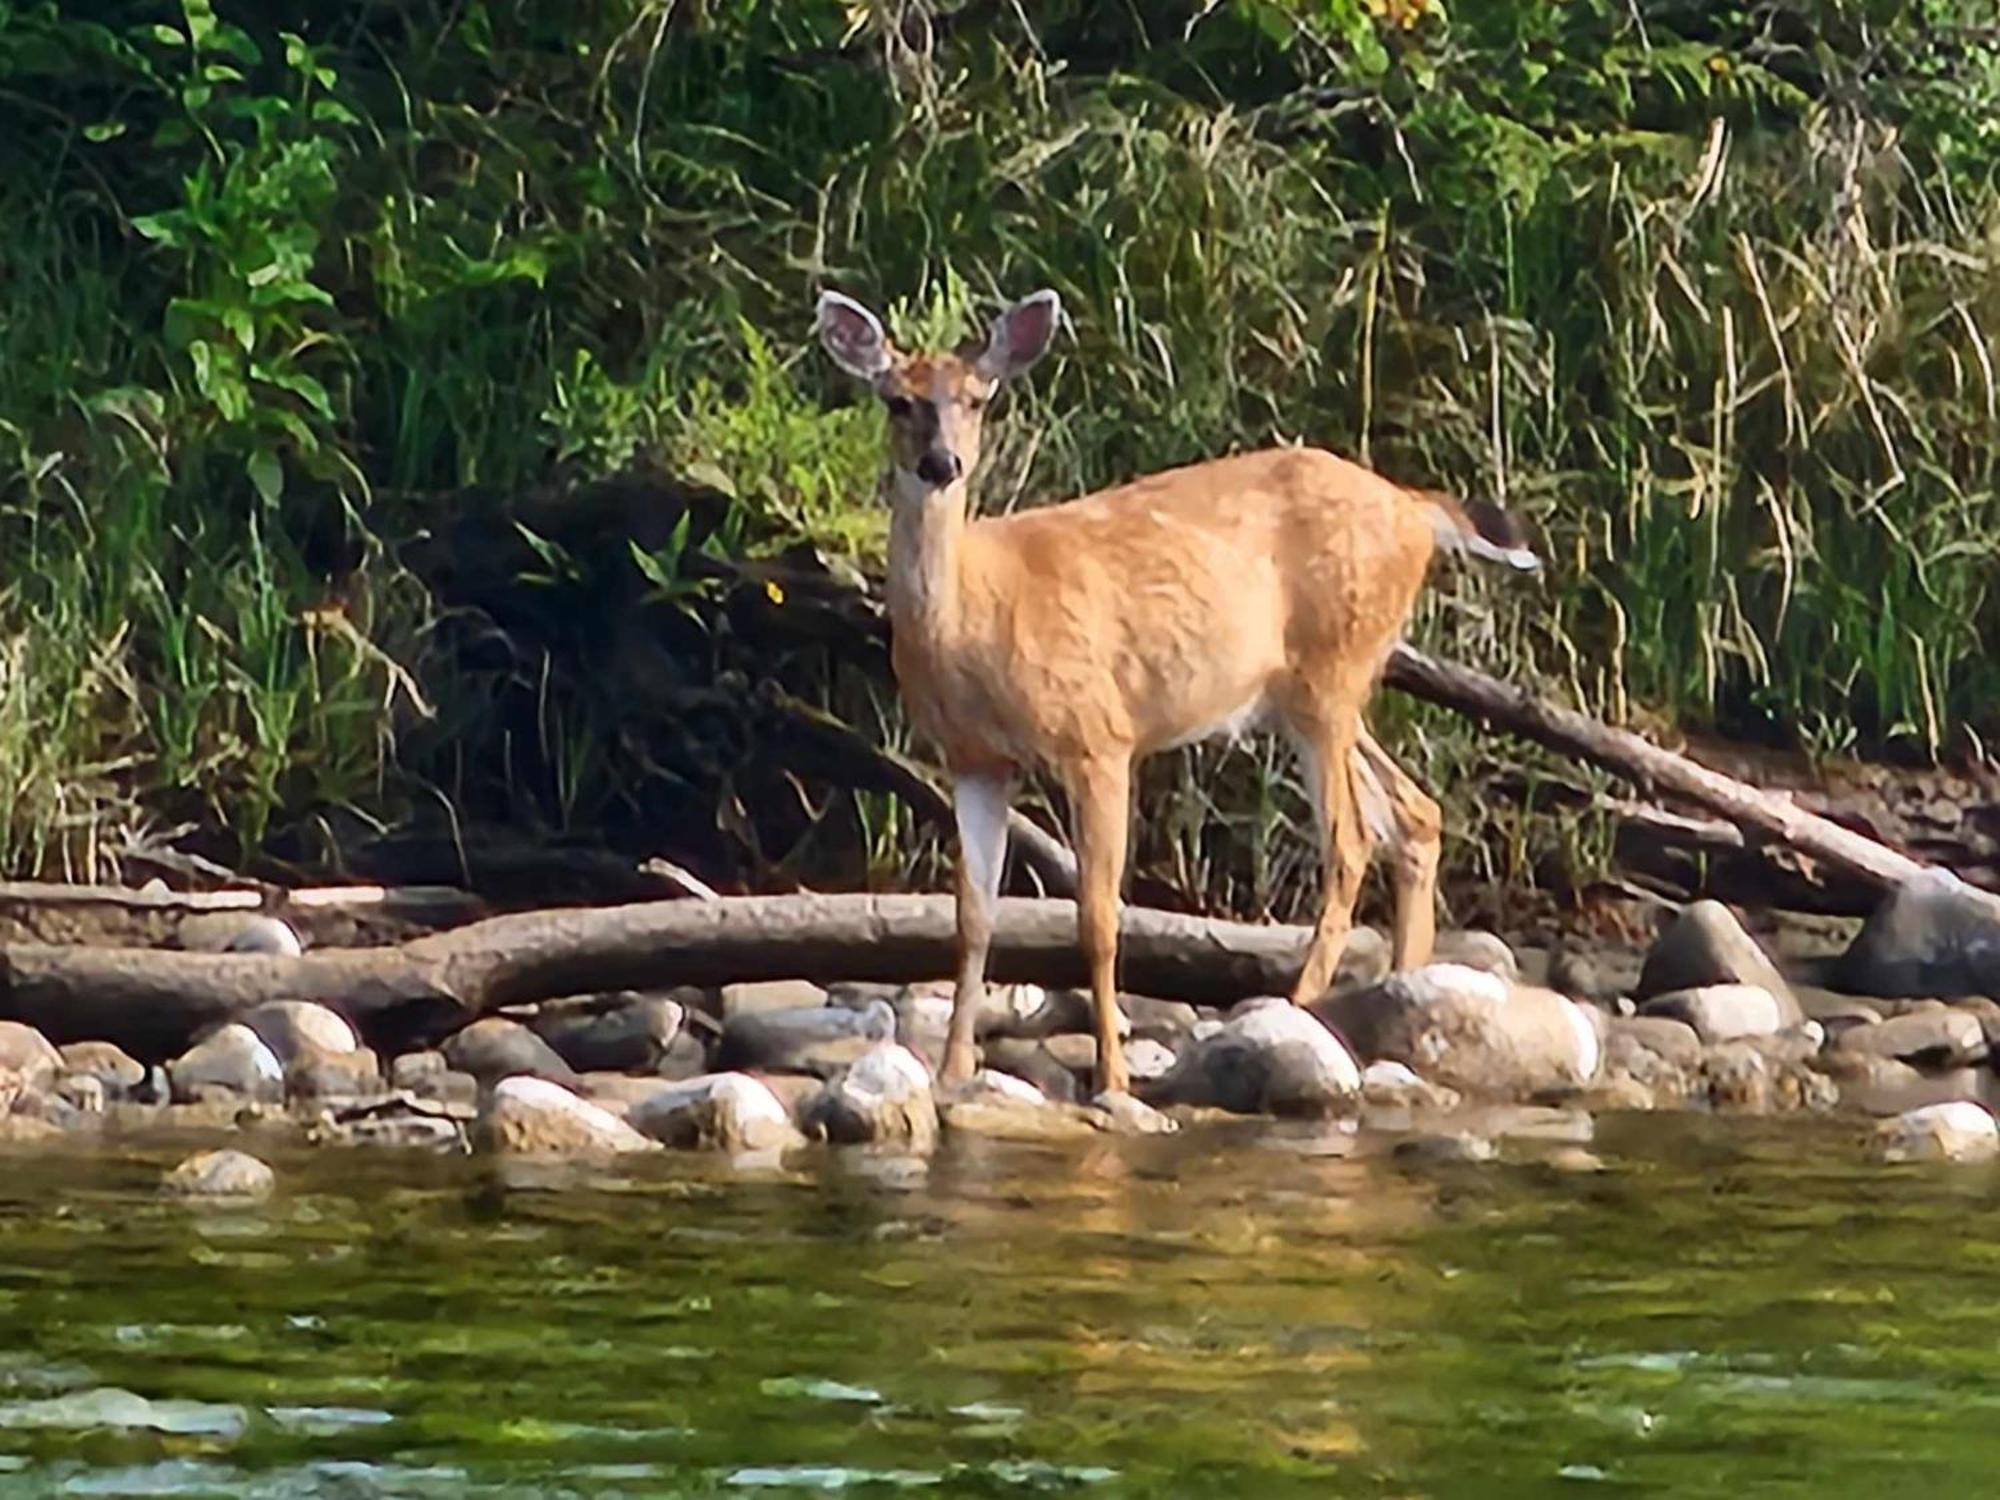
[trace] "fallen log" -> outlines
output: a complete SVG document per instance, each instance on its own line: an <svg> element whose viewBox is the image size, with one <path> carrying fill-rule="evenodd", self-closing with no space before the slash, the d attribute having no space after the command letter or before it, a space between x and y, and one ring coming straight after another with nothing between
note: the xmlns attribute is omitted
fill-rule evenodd
<svg viewBox="0 0 2000 1500"><path fill-rule="evenodd" d="M1523 690L1469 668L1435 659L1406 645L1396 647L1383 679L1387 684L1482 722L1600 767L1633 782L1650 794L1664 793L1712 811L1742 829L1753 842L1777 843L1840 873L1877 888L1896 887L1927 867L1920 861L1799 806L1786 794L1764 791L1653 744L1639 736L1537 698Z"/></svg>
<svg viewBox="0 0 2000 1500"><path fill-rule="evenodd" d="M385 1054L426 1046L497 1008L599 991L784 978L902 982L936 979L952 971L954 901L945 895L795 895L686 900L503 915L391 947L322 950L291 957L32 944L0 946L0 1018L29 1023L55 1042L108 1039L147 1062L176 1055L200 1032L274 1000L317 1000L349 1018L369 1044ZM1129 907L1121 918L1121 980L1136 992L1215 1004L1288 991L1302 959L1308 929L1207 919ZM989 972L995 981L1071 985L1086 983L1073 902L1006 898L1000 907Z"/></svg>

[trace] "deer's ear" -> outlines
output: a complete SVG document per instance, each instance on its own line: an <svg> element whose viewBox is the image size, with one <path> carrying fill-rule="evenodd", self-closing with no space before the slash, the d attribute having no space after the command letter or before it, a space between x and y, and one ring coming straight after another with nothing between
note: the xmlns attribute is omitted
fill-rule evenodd
<svg viewBox="0 0 2000 1500"><path fill-rule="evenodd" d="M990 379L1000 381L1023 373L1043 355L1051 343L1061 318L1061 305L1057 292L1044 288L1014 304L994 322L986 346L977 359L978 370Z"/></svg>
<svg viewBox="0 0 2000 1500"><path fill-rule="evenodd" d="M840 368L859 379L872 382L881 376L890 366L890 346L881 323L867 308L840 293L828 290L821 293L818 301L816 321L818 334L823 347Z"/></svg>

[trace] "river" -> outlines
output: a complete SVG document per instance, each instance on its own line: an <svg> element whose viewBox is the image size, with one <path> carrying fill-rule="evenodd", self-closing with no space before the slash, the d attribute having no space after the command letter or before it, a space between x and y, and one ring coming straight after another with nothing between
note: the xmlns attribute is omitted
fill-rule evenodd
<svg viewBox="0 0 2000 1500"><path fill-rule="evenodd" d="M106 1150L0 1155L0 1495L441 1496L1073 1493L1092 1496L1965 1495L1986 1492L2000 1466L2000 1178L1992 1168L1888 1168L1871 1162L1853 1120L1646 1115L1600 1119L1590 1165L1517 1141L1492 1163L1410 1163L1330 1127L1228 1126L1078 1148L1007 1146L953 1137L929 1163L858 1154L808 1154L781 1171L673 1155L592 1172L365 1151L258 1148L279 1171L280 1193L251 1207L200 1207L161 1198L154 1185L177 1152L139 1138Z"/></svg>

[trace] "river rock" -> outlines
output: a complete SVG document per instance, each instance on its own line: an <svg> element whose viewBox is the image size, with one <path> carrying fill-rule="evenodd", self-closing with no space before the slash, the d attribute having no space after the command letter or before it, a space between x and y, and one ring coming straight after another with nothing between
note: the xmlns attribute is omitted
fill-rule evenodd
<svg viewBox="0 0 2000 1500"><path fill-rule="evenodd" d="M890 1001L895 1013L894 1039L914 1052L934 1074L942 1064L948 1040L952 1000L923 988L914 986L901 991Z"/></svg>
<svg viewBox="0 0 2000 1500"><path fill-rule="evenodd" d="M103 1041L86 1041L67 1044L59 1050L65 1074L72 1077L92 1076L102 1085L107 1100L122 1100L133 1096L147 1080L147 1068L112 1043Z"/></svg>
<svg viewBox="0 0 2000 1500"><path fill-rule="evenodd" d="M1509 944L1492 932L1476 929L1462 929L1444 932L1438 935L1433 947L1432 962L1463 966L1495 975L1511 985L1518 982L1520 975L1518 959Z"/></svg>
<svg viewBox="0 0 2000 1500"><path fill-rule="evenodd" d="M182 919L175 934L182 949L196 952L262 954L283 957L298 957L303 950L297 933L288 923L267 914L238 912L195 913Z"/></svg>
<svg viewBox="0 0 2000 1500"><path fill-rule="evenodd" d="M1913 1109L1877 1125L1877 1144L1885 1159L1892 1162L1923 1161L1973 1162L1990 1160L2000 1153L2000 1127L1989 1109L1971 1100L1956 1100Z"/></svg>
<svg viewBox="0 0 2000 1500"><path fill-rule="evenodd" d="M480 1092L479 1080L472 1075L452 1069L442 1053L433 1050L401 1054L390 1062L388 1078L391 1089L452 1106L477 1104Z"/></svg>
<svg viewBox="0 0 2000 1500"><path fill-rule="evenodd" d="M325 1051L315 1048L302 1049L286 1067L285 1084L287 1096L295 1100L364 1099L383 1093L384 1082L376 1054L369 1048Z"/></svg>
<svg viewBox="0 0 2000 1500"><path fill-rule="evenodd" d="M1179 1122L1132 1095L1124 1092L1101 1092L1091 1102L1089 1109L1102 1120L1102 1128L1109 1133L1123 1135L1146 1135L1174 1133L1180 1129Z"/></svg>
<svg viewBox="0 0 2000 1500"><path fill-rule="evenodd" d="M1053 1144L1094 1139L1101 1133L1099 1123L1086 1107L1039 1098L1031 1103L1008 1095L978 1094L951 1098L940 1107L940 1121L948 1133L1015 1142Z"/></svg>
<svg viewBox="0 0 2000 1500"><path fill-rule="evenodd" d="M1606 1042L1608 1063L1618 1062L1633 1049L1642 1049L1677 1067L1692 1070L1700 1066L1704 1045L1699 1032L1685 1021L1665 1016L1634 1016L1608 1019Z"/></svg>
<svg viewBox="0 0 2000 1500"><path fill-rule="evenodd" d="M1321 1002L1314 1010L1363 1058L1399 1060L1424 1077L1476 1098L1524 1099L1544 1092L1585 1088L1596 1075L1603 1051L1595 1014L1551 990L1512 985L1495 975L1458 965L1437 964L1391 977L1378 986Z"/></svg>
<svg viewBox="0 0 2000 1500"><path fill-rule="evenodd" d="M1024 1080L1039 1090L1049 1100L1065 1103L1078 1102L1082 1096L1076 1074L1051 1055L1039 1039L996 1037L984 1044L984 1059L990 1068Z"/></svg>
<svg viewBox="0 0 2000 1500"><path fill-rule="evenodd" d="M1462 1097L1456 1090L1425 1080L1403 1063L1384 1059L1369 1064L1362 1072L1362 1095L1364 1104L1374 1111L1447 1111L1457 1108L1462 1102Z"/></svg>
<svg viewBox="0 0 2000 1500"><path fill-rule="evenodd" d="M1549 955L1546 986L1574 1000L1607 1007L1625 995L1632 986L1625 984L1613 973L1611 964L1602 956L1566 945L1560 945Z"/></svg>
<svg viewBox="0 0 2000 1500"><path fill-rule="evenodd" d="M1342 1042L1312 1013L1278 998L1245 1003L1214 1032L1190 1044L1173 1069L1145 1092L1149 1104L1219 1108L1236 1114L1324 1115L1354 1108L1361 1088L1361 1069Z"/></svg>
<svg viewBox="0 0 2000 1500"><path fill-rule="evenodd" d="M752 1070L805 1073L825 1079L853 1065L878 1046L893 1042L897 1028L896 1010L889 1002L877 998L861 1011L832 1006L776 1010L750 1010L731 1016L725 1023L716 1061L719 1071Z"/></svg>
<svg viewBox="0 0 2000 1500"><path fill-rule="evenodd" d="M1991 1050L1986 1031L1978 1016L1962 1009L1940 1009L1907 1013L1869 1025L1856 1026L1843 1031L1833 1045L1839 1050L1891 1057L1919 1067L1956 1067L1983 1061Z"/></svg>
<svg viewBox="0 0 2000 1500"><path fill-rule="evenodd" d="M344 1018L326 1006L308 1002L278 1001L256 1007L241 1018L285 1065L306 1052L330 1054L354 1051L361 1045L352 1025Z"/></svg>
<svg viewBox="0 0 2000 1500"><path fill-rule="evenodd" d="M686 1013L684 1005L666 995L623 991L574 1003L556 1003L538 1008L529 1025L576 1072L652 1072L680 1033Z"/></svg>
<svg viewBox="0 0 2000 1500"><path fill-rule="evenodd" d="M739 983L722 986L720 993L720 1014L725 1023L739 1016L766 1011L782 1011L821 1007L828 1004L827 990L806 980L790 979Z"/></svg>
<svg viewBox="0 0 2000 1500"><path fill-rule="evenodd" d="M1660 934L1647 955L1637 986L1637 998L1643 1001L1673 993L1725 985L1755 986L1772 996L1778 1008L1778 1019L1770 1029L1778 1030L1803 1018L1787 983L1758 943L1747 933L1726 906L1710 899L1692 903Z"/></svg>
<svg viewBox="0 0 2000 1500"><path fill-rule="evenodd" d="M171 1195L210 1198L259 1199L269 1196L275 1187L275 1175L269 1166L254 1156L235 1150L203 1151L186 1158L164 1176L161 1189Z"/></svg>
<svg viewBox="0 0 2000 1500"><path fill-rule="evenodd" d="M1886 1012L1879 1004L1811 985L1794 983L1791 990L1805 1017L1821 1022L1831 1036L1853 1024L1871 1024L1884 1018Z"/></svg>
<svg viewBox="0 0 2000 1500"><path fill-rule="evenodd" d="M632 1108L628 1117L632 1125L653 1139L674 1147L719 1149L733 1153L756 1153L788 1150L804 1143L783 1103L763 1082L739 1072L722 1072L666 1086Z"/></svg>
<svg viewBox="0 0 2000 1500"><path fill-rule="evenodd" d="M549 1156L606 1155L654 1149L654 1142L599 1105L587 1101L561 1085L539 1076L517 1075L501 1078L493 1087L476 1125L475 1136L485 1149L507 1155Z"/></svg>
<svg viewBox="0 0 2000 1500"><path fill-rule="evenodd" d="M839 1077L833 1080L807 1109L805 1118L808 1132L835 1143L897 1143L922 1152L935 1144L939 1119L928 1069L911 1051L890 1041L876 1046Z"/></svg>
<svg viewBox="0 0 2000 1500"><path fill-rule="evenodd" d="M2000 900L1971 886L1944 868L1928 868L1896 888L1874 911L1834 967L1834 984L1843 991L1880 997L2000 995Z"/></svg>
<svg viewBox="0 0 2000 1500"><path fill-rule="evenodd" d="M254 1031L242 1023L228 1023L166 1066L174 1101L180 1103L195 1102L213 1091L253 1100L277 1100L283 1095L284 1069L278 1058Z"/></svg>
<svg viewBox="0 0 2000 1500"><path fill-rule="evenodd" d="M1704 1055L1703 1076L1709 1105L1718 1112L1757 1115L1830 1109L1837 1100L1838 1092L1830 1078L1801 1062L1780 1061L1758 1045L1758 1039L1744 1038L1711 1046Z"/></svg>
<svg viewBox="0 0 2000 1500"><path fill-rule="evenodd" d="M75 1111L81 1116L99 1116L105 1113L109 1102L109 1093L101 1079L92 1074L66 1072L58 1078L53 1086L52 1097Z"/></svg>
<svg viewBox="0 0 2000 1500"><path fill-rule="evenodd" d="M1757 985L1738 983L1719 983L1668 992L1649 999L1640 1008L1640 1016L1681 1022L1693 1030L1703 1042L1714 1043L1769 1034L1782 1030L1800 1017L1795 1004L1788 1008L1777 996Z"/></svg>
<svg viewBox="0 0 2000 1500"><path fill-rule="evenodd" d="M574 1070L540 1037L521 1023L498 1017L488 1017L475 1022L448 1038L440 1050L453 1069L473 1075L485 1087L513 1075L538 1077L568 1087L574 1083Z"/></svg>
<svg viewBox="0 0 2000 1500"><path fill-rule="evenodd" d="M1478 1164L1491 1161L1498 1155L1495 1143L1486 1137L1468 1132L1439 1132L1413 1135L1396 1142L1392 1150L1392 1159L1400 1165L1422 1167L1442 1165Z"/></svg>
<svg viewBox="0 0 2000 1500"><path fill-rule="evenodd" d="M65 1067L61 1053L34 1027L15 1021L0 1021L0 1068L14 1072L23 1087L38 1088L51 1081Z"/></svg>
<svg viewBox="0 0 2000 1500"><path fill-rule="evenodd" d="M1043 1052L1082 1081L1095 1077L1098 1044L1094 1036L1077 1033L1067 1033L1047 1037L1040 1042ZM1134 1036L1123 1044L1123 1052L1128 1074L1132 1082L1142 1084L1164 1077L1176 1063L1175 1053L1154 1039Z"/></svg>

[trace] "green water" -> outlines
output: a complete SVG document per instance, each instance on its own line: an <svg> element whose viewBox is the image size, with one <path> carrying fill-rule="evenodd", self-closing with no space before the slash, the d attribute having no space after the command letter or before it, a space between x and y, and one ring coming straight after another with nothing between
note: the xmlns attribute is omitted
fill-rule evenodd
<svg viewBox="0 0 2000 1500"><path fill-rule="evenodd" d="M167 1153L0 1157L0 1494L337 1496L886 1494L1160 1496L1678 1494L1975 1496L2000 1485L2000 1174L1981 1169L1871 1166L1850 1123L1650 1117L1599 1121L1596 1174L1522 1160L1416 1169L1317 1131L1234 1129L1079 1149L951 1145L928 1166L851 1154L756 1174L689 1157L567 1178L389 1153L270 1153L284 1188L270 1203L221 1211L168 1203L152 1190Z"/></svg>

